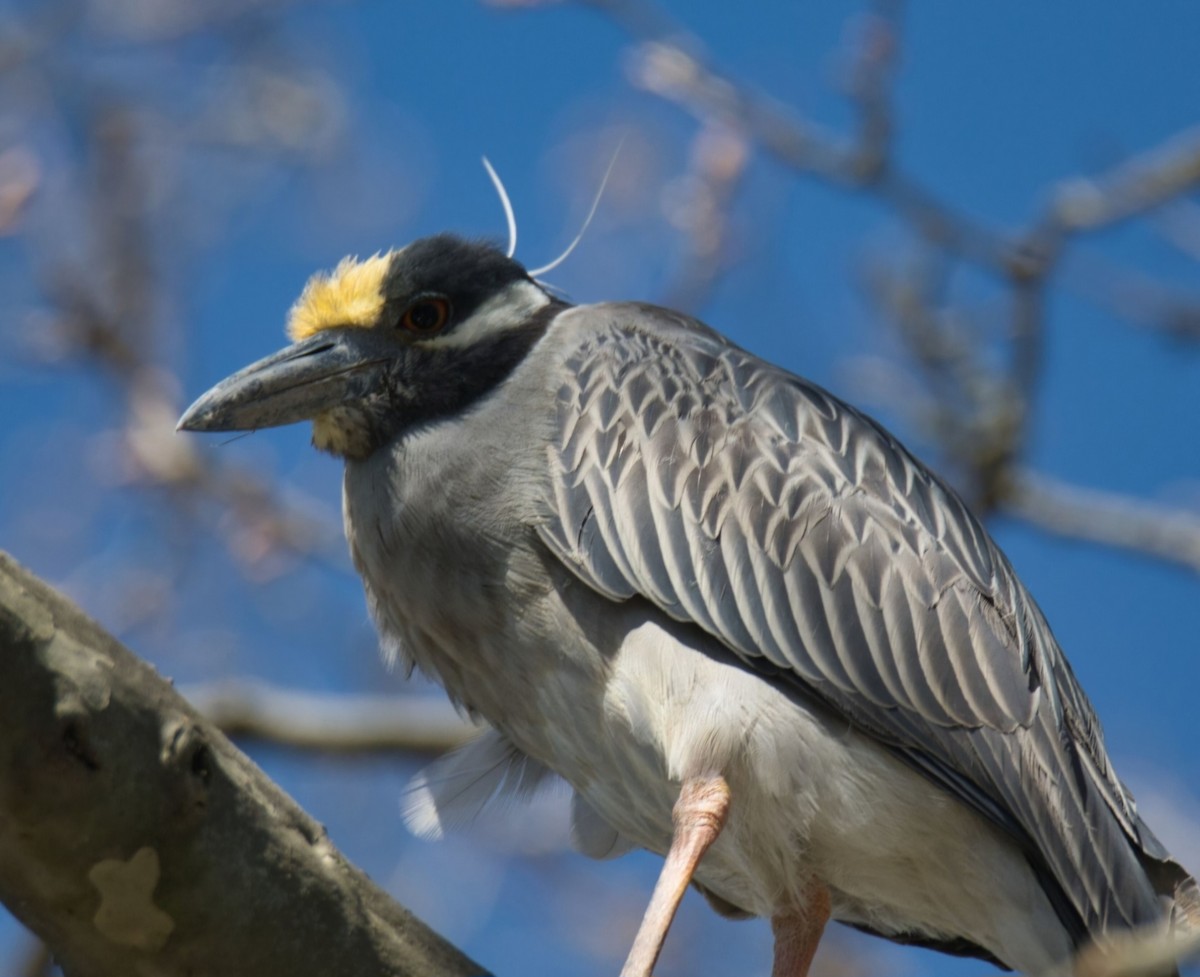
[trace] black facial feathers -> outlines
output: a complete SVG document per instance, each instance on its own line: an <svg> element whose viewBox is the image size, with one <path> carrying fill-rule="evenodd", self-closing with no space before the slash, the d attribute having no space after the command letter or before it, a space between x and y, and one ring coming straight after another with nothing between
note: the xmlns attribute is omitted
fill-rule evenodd
<svg viewBox="0 0 1200 977"><path fill-rule="evenodd" d="M387 306L397 305L396 311L420 294L439 294L447 297L453 306L453 321L463 321L481 305L516 281L531 281L524 267L490 243L471 241L446 233L420 239L393 254L385 283Z"/></svg>

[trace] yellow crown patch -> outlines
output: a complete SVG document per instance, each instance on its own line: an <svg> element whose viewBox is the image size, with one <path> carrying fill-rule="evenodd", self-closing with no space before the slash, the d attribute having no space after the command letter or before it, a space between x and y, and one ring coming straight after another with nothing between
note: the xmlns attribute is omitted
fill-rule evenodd
<svg viewBox="0 0 1200 977"><path fill-rule="evenodd" d="M362 261L349 257L342 260L332 272L314 275L308 282L288 315L287 333L291 340L300 341L326 329L345 326L368 327L378 322L385 300L383 287L393 252L375 255Z"/></svg>

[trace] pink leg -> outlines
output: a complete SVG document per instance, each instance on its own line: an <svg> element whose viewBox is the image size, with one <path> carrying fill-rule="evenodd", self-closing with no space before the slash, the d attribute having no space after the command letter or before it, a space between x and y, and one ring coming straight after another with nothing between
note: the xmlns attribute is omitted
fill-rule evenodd
<svg viewBox="0 0 1200 977"><path fill-rule="evenodd" d="M691 778L683 784L673 811L674 832L671 845L648 907L620 977L649 977L663 945L668 929L700 859L716 838L724 825L730 801L729 786L721 776Z"/></svg>
<svg viewBox="0 0 1200 977"><path fill-rule="evenodd" d="M831 912L830 896L828 890L818 883L813 883L807 908L804 913L789 913L776 915L772 920L772 927L775 938L774 959L772 977L806 977L813 960L820 939Z"/></svg>

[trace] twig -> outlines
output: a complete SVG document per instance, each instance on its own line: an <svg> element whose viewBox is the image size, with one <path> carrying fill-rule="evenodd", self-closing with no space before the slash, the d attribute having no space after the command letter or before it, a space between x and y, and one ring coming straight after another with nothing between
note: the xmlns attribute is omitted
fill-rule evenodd
<svg viewBox="0 0 1200 977"><path fill-rule="evenodd" d="M1153 225L1163 238L1181 252L1196 261L1200 263L1200 203L1184 198L1173 201L1156 213Z"/></svg>
<svg viewBox="0 0 1200 977"><path fill-rule="evenodd" d="M1013 264L1014 243L963 216L910 176L903 173L889 157L891 124L884 83L895 47L894 4L882 4L867 38L876 60L856 90L862 123L853 140L843 139L777 101L750 90L706 64L699 53L703 45L648 4L621 0L580 0L610 16L640 42L631 76L635 84L680 106L706 125L714 120L744 132L766 153L799 173L823 179L835 186L855 189L881 199L922 238L962 253L1006 277Z"/></svg>
<svg viewBox="0 0 1200 977"><path fill-rule="evenodd" d="M1080 253L1072 256L1064 268L1064 277L1078 294L1090 299L1113 311L1129 322L1160 333L1171 340L1200 341L1200 292L1189 293L1169 286L1142 273L1104 260L1093 254Z"/></svg>
<svg viewBox="0 0 1200 977"><path fill-rule="evenodd" d="M1055 192L1050 209L1050 217L1065 231L1073 233L1098 230L1128 219L1144 215L1200 185L1200 126L1174 135L1158 147L1139 154L1098 177L1080 177L1064 182Z"/></svg>
<svg viewBox="0 0 1200 977"><path fill-rule="evenodd" d="M316 694L276 687L252 680L228 680L180 688L181 694L229 736L239 739L258 739L301 749L343 754L365 754L407 752L438 754L460 745L477 733L479 728L462 719L444 699L406 696Z"/></svg>
<svg viewBox="0 0 1200 977"><path fill-rule="evenodd" d="M1144 500L1067 484L1019 467L1010 473L1008 490L1001 499L1000 509L1057 535L1085 540L1169 561L1200 573L1200 513L1155 505Z"/></svg>
<svg viewBox="0 0 1200 977"><path fill-rule="evenodd" d="M740 131L716 124L701 129L693 142L688 173L678 182L679 193L668 209L668 217L685 235L687 250L681 266L666 289L664 303L669 306L686 310L696 310L709 295L718 280L728 257L730 233L730 208L744 177L749 154L748 148Z"/></svg>

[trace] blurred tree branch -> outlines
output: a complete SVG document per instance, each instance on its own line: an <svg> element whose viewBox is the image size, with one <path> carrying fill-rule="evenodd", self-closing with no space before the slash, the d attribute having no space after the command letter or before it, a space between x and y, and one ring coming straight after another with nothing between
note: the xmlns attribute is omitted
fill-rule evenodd
<svg viewBox="0 0 1200 977"><path fill-rule="evenodd" d="M181 689L184 698L229 736L243 740L260 740L291 747L327 753L366 754L399 752L438 755L466 743L479 729L460 717L443 697L348 695L303 692L252 681L225 680Z"/></svg>
<svg viewBox="0 0 1200 977"><path fill-rule="evenodd" d="M1010 475L1011 483L1003 499L1002 510L1051 533L1087 540L1176 564L1200 574L1200 514L1153 504L1112 493L1074 486L1026 470L1016 469Z"/></svg>
<svg viewBox="0 0 1200 977"><path fill-rule="evenodd" d="M399 977L479 977L483 971L397 905L340 855L323 831L163 680L61 596L0 553L0 899L44 940L69 975L123 975L152 969L157 974L290 975L347 973Z"/></svg>

